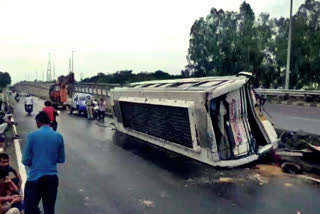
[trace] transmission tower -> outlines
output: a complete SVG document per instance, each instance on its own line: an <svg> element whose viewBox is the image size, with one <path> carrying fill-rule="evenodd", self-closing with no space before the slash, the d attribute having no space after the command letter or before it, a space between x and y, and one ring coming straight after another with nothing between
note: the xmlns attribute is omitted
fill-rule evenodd
<svg viewBox="0 0 320 214"><path fill-rule="evenodd" d="M51 57L49 52L49 58L47 68L47 80L48 82L52 81L51 66Z"/></svg>

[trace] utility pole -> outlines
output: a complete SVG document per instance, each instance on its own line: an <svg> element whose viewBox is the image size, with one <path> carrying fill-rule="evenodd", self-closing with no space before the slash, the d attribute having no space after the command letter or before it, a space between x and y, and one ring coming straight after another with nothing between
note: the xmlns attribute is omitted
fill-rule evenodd
<svg viewBox="0 0 320 214"><path fill-rule="evenodd" d="M55 74L55 62L53 58L53 80L55 80L56 79Z"/></svg>
<svg viewBox="0 0 320 214"><path fill-rule="evenodd" d="M52 79L51 68L51 60L50 51L49 54L49 58L47 68L47 80L49 83Z"/></svg>
<svg viewBox="0 0 320 214"><path fill-rule="evenodd" d="M290 72L290 62L291 50L291 46L292 30L292 1L294 0L290 0L290 12L289 29L288 44L287 57L286 74L285 85L285 89L289 89Z"/></svg>
<svg viewBox="0 0 320 214"><path fill-rule="evenodd" d="M68 73L70 74L72 71L71 59L69 57L69 66Z"/></svg>

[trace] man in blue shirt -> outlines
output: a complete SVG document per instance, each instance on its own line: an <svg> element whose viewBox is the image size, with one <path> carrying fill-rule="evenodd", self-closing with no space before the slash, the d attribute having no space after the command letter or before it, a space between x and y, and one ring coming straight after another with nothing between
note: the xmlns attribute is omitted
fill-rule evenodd
<svg viewBox="0 0 320 214"><path fill-rule="evenodd" d="M24 148L22 161L24 165L28 167L28 176L25 188L25 214L34 214L38 213L38 206L40 199L42 199L44 211L45 214L54 214L55 204L58 186L57 163L64 163L65 159L64 143L62 135L54 131L50 127L50 120L45 112L40 112L36 117L36 121L38 130L28 134Z"/></svg>

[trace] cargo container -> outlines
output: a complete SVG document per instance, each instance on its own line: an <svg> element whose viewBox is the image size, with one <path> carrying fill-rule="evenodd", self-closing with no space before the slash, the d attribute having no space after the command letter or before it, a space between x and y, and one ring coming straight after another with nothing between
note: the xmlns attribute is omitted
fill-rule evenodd
<svg viewBox="0 0 320 214"><path fill-rule="evenodd" d="M251 84L252 73L242 72L234 76L193 78L153 81L133 83L125 87L118 87L111 90L111 101L116 129L121 132L158 146L213 166L228 167L234 167L246 164L257 160L260 155L277 147L279 141L274 128L262 111Z"/></svg>

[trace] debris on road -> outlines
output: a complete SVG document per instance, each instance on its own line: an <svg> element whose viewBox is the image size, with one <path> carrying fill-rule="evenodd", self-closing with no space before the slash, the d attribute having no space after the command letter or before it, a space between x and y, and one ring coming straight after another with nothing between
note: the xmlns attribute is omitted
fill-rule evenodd
<svg viewBox="0 0 320 214"><path fill-rule="evenodd" d="M143 205L148 208L154 208L155 206L153 201L147 200L139 200L140 204Z"/></svg>
<svg viewBox="0 0 320 214"><path fill-rule="evenodd" d="M164 191L162 191L160 195L161 198L168 198L168 193Z"/></svg>
<svg viewBox="0 0 320 214"><path fill-rule="evenodd" d="M269 179L266 177L261 176L261 174L256 174L249 176L249 179L253 180L257 180L259 183L261 185L269 183Z"/></svg>
<svg viewBox="0 0 320 214"><path fill-rule="evenodd" d="M284 186L288 187L292 187L294 185L290 183L285 183Z"/></svg>
<svg viewBox="0 0 320 214"><path fill-rule="evenodd" d="M278 148L275 152L275 160L280 164L283 171L290 174L299 174L305 172L309 172L313 173L318 174L320 173L320 135L313 135L308 133L302 132L284 132L282 131L280 144ZM281 133L281 130L277 131Z"/></svg>
<svg viewBox="0 0 320 214"><path fill-rule="evenodd" d="M281 137L281 141L279 145L279 148L287 148L291 150L301 150L309 148L309 144L316 146L320 146L320 136L318 135L314 135L304 132L300 131L296 132L289 132L283 131ZM281 130L278 131L281 132Z"/></svg>
<svg viewBox="0 0 320 214"><path fill-rule="evenodd" d="M261 174L264 176L268 177L275 176L283 175L283 173L280 167L279 167L275 165L270 165L258 164L260 165L256 165L255 167L259 172Z"/></svg>
<svg viewBox="0 0 320 214"><path fill-rule="evenodd" d="M234 181L233 178L227 177L220 177L219 180L220 183L232 183Z"/></svg>

